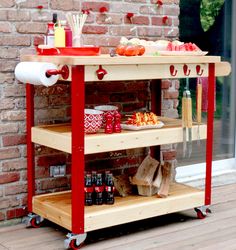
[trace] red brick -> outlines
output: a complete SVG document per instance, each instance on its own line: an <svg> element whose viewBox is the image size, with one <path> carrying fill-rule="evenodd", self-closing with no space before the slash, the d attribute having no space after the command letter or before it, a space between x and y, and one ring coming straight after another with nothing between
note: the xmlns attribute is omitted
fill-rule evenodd
<svg viewBox="0 0 236 250"><path fill-rule="evenodd" d="M0 0L0 7L3 8L9 8L14 6L15 5L15 1L13 0Z"/></svg>
<svg viewBox="0 0 236 250"><path fill-rule="evenodd" d="M101 36L103 35L99 36L92 35L90 36L84 37L84 43L88 45L104 46L108 46L115 47L119 44L120 38L121 37L115 37Z"/></svg>
<svg viewBox="0 0 236 250"><path fill-rule="evenodd" d="M115 2L111 2L110 5L110 12L115 13L121 13L126 16L127 12L133 13L135 14L139 12L139 8L140 6L138 4L134 3L127 3Z"/></svg>
<svg viewBox="0 0 236 250"><path fill-rule="evenodd" d="M163 25L162 17L152 17L151 20L152 25L161 26Z"/></svg>
<svg viewBox="0 0 236 250"><path fill-rule="evenodd" d="M125 0L125 2L129 2L134 3L132 2L141 3L146 3L146 0Z"/></svg>
<svg viewBox="0 0 236 250"><path fill-rule="evenodd" d="M20 217L26 216L28 212L27 209L23 208L17 208L9 210L7 212L7 219L19 218Z"/></svg>
<svg viewBox="0 0 236 250"><path fill-rule="evenodd" d="M3 123L5 124L0 124L0 134L9 133L14 133L18 131L18 125L15 123Z"/></svg>
<svg viewBox="0 0 236 250"><path fill-rule="evenodd" d="M7 13L7 20L12 21L30 21L30 13L29 11L19 10L8 10Z"/></svg>
<svg viewBox="0 0 236 250"><path fill-rule="evenodd" d="M96 85L96 90L100 92L99 93L103 92L104 93L110 93L123 92L125 88L125 83L123 82L113 82L112 84L109 82L103 82L101 83ZM91 90L93 90L91 84L89 87L91 86ZM89 92L92 93L92 92L93 91ZM87 92L87 87L86 90Z"/></svg>
<svg viewBox="0 0 236 250"><path fill-rule="evenodd" d="M65 118L66 116L66 111L65 109L61 109L57 108L59 109L39 109L36 113L36 119L40 120L47 119L57 118L57 119L61 118Z"/></svg>
<svg viewBox="0 0 236 250"><path fill-rule="evenodd" d="M58 155L53 155L41 156L37 157L37 165L41 167L45 167L53 165L64 164L66 161L66 155L64 154L56 154Z"/></svg>
<svg viewBox="0 0 236 250"><path fill-rule="evenodd" d="M19 194L28 192L27 191L27 184L18 184L14 185L11 185L5 186L5 196Z"/></svg>
<svg viewBox="0 0 236 250"><path fill-rule="evenodd" d="M88 0L87 2L83 2L82 5L82 9L90 9L94 12L99 12L100 8L103 7L105 7L109 12L109 7L110 7L109 3L108 3L104 1L100 2L101 1L97 2L91 1L89 2Z"/></svg>
<svg viewBox="0 0 236 250"><path fill-rule="evenodd" d="M163 15L172 16L178 16L180 14L180 10L178 5L164 5L163 9L164 11L163 10Z"/></svg>
<svg viewBox="0 0 236 250"><path fill-rule="evenodd" d="M16 109L25 109L26 107L26 99L24 98L16 98L13 102Z"/></svg>
<svg viewBox="0 0 236 250"><path fill-rule="evenodd" d="M9 161L9 160L2 163L2 170L3 172L16 171L22 170L26 169L27 165L26 163L26 159L16 159L18 160L13 160Z"/></svg>
<svg viewBox="0 0 236 250"><path fill-rule="evenodd" d="M133 24L140 25L149 25L149 17L145 16L140 16L134 15L131 20L132 25ZM124 19L124 22L128 24L130 23L130 18L129 20L126 16Z"/></svg>
<svg viewBox="0 0 236 250"><path fill-rule="evenodd" d="M61 0L51 0L50 7L51 5L51 9L61 10L65 11L72 10L80 10L81 4L80 6L80 1L66 0L67 1Z"/></svg>
<svg viewBox="0 0 236 250"><path fill-rule="evenodd" d="M138 88L139 92L141 90L147 90L148 86L148 82L142 81L132 81L130 82L126 82L125 85L125 89L128 91L136 91Z"/></svg>
<svg viewBox="0 0 236 250"><path fill-rule="evenodd" d="M171 108L173 108L173 100L169 99L163 99L162 104L162 110L167 110Z"/></svg>
<svg viewBox="0 0 236 250"><path fill-rule="evenodd" d="M51 22L52 18L52 14L51 12L41 11L37 11L39 12L34 12L34 14L32 16L32 21L36 21L47 22Z"/></svg>
<svg viewBox="0 0 236 250"><path fill-rule="evenodd" d="M116 25L121 24L123 19L123 15L111 14L107 15L109 14L100 14L98 15L97 15L96 19L96 23L99 24L111 24ZM123 28L125 28L124 26Z"/></svg>
<svg viewBox="0 0 236 250"><path fill-rule="evenodd" d="M0 160L10 159L19 157L20 155L19 149L17 148L3 148L5 149L0 149Z"/></svg>
<svg viewBox="0 0 236 250"><path fill-rule="evenodd" d="M179 115L177 109L170 109L166 110L162 110L162 116L168 117L171 118L179 118Z"/></svg>
<svg viewBox="0 0 236 250"><path fill-rule="evenodd" d="M3 189L0 189L0 197L4 196L3 195Z"/></svg>
<svg viewBox="0 0 236 250"><path fill-rule="evenodd" d="M25 34L37 34L42 33L42 34L46 33L47 29L47 27L45 23L33 22L34 23L25 22L23 23L16 24L16 28L17 32Z"/></svg>
<svg viewBox="0 0 236 250"><path fill-rule="evenodd" d="M0 213L0 221L6 220L5 219L5 213L1 212Z"/></svg>
<svg viewBox="0 0 236 250"><path fill-rule="evenodd" d="M35 95L38 96L46 96L57 95L64 94L69 92L70 88L69 84L57 84L50 87L48 87L40 86L35 88Z"/></svg>
<svg viewBox="0 0 236 250"><path fill-rule="evenodd" d="M47 10L48 6L48 0L23 0L25 1L21 1L19 4L20 7L23 8L38 8L36 7L40 5L43 6L44 10L46 8Z"/></svg>
<svg viewBox="0 0 236 250"><path fill-rule="evenodd" d="M0 71L0 84L6 83L8 84L12 84L14 81L15 77L13 73L5 73L7 72L1 73Z"/></svg>
<svg viewBox="0 0 236 250"><path fill-rule="evenodd" d="M9 109L13 109L14 107L14 105L13 98L2 98L1 101L0 106L0 110Z"/></svg>
<svg viewBox="0 0 236 250"><path fill-rule="evenodd" d="M0 209L8 208L11 204L11 200L6 198L0 198Z"/></svg>
<svg viewBox="0 0 236 250"><path fill-rule="evenodd" d="M13 173L8 173L0 174L0 184L9 183L17 181L20 179L20 174L17 172L11 172Z"/></svg>
<svg viewBox="0 0 236 250"><path fill-rule="evenodd" d="M5 33L11 33L12 31L12 27L10 23L6 22L0 22L0 32Z"/></svg>
<svg viewBox="0 0 236 250"><path fill-rule="evenodd" d="M36 168L35 172L35 176L38 178L46 178L50 177L49 167L42 167L44 168L40 167L38 168Z"/></svg>
<svg viewBox="0 0 236 250"><path fill-rule="evenodd" d="M5 72L15 71L14 70L18 62L9 60L1 59L0 60L0 71Z"/></svg>
<svg viewBox="0 0 236 250"><path fill-rule="evenodd" d="M106 104L110 102L110 99L108 95L106 94L99 94L99 95L94 93L94 94L87 95L86 98L86 103L89 104Z"/></svg>
<svg viewBox="0 0 236 250"><path fill-rule="evenodd" d="M71 98L68 94L68 96L51 96L49 97L49 101L48 101L50 106L55 106L66 105L70 105L71 103ZM45 103L46 105L46 100Z"/></svg>
<svg viewBox="0 0 236 250"><path fill-rule="evenodd" d="M148 5L145 5L141 6L139 11L140 11L141 14L152 15L161 15L162 11L162 8L158 8L156 5L152 5L146 6Z"/></svg>
<svg viewBox="0 0 236 250"><path fill-rule="evenodd" d="M106 34L108 31L108 27L104 26L99 26L91 25L93 26L87 25L86 24L83 28L83 33L86 34Z"/></svg>
<svg viewBox="0 0 236 250"><path fill-rule="evenodd" d="M9 111L2 111L1 116L2 121L22 121L26 119L26 112L24 111L11 111L7 110Z"/></svg>
<svg viewBox="0 0 236 250"><path fill-rule="evenodd" d="M19 85L8 85L4 87L4 96L7 97L14 97L25 96L25 85L21 84L17 84Z"/></svg>
<svg viewBox="0 0 236 250"><path fill-rule="evenodd" d="M164 89L169 89L169 88L171 85L171 81L169 80L162 80L161 84L161 88Z"/></svg>
<svg viewBox="0 0 236 250"><path fill-rule="evenodd" d="M170 27L165 27L163 30L164 34L162 34L166 37L173 38L173 37L177 37L179 34L179 29L175 27L174 28Z"/></svg>
<svg viewBox="0 0 236 250"><path fill-rule="evenodd" d="M109 31L110 35L119 36L135 36L136 34L136 27L132 28L134 27L120 26L113 26L111 27L110 27Z"/></svg>
<svg viewBox="0 0 236 250"><path fill-rule="evenodd" d="M173 103L173 108L178 108L179 104L179 100L174 100Z"/></svg>
<svg viewBox="0 0 236 250"><path fill-rule="evenodd" d="M4 147L8 146L12 146L16 145L25 144L26 142L26 135L14 134L16 135L8 135L2 136L2 143Z"/></svg>
<svg viewBox="0 0 236 250"><path fill-rule="evenodd" d="M164 90L163 93L163 97L167 99L177 99L179 96L179 92L177 91L170 91Z"/></svg>
<svg viewBox="0 0 236 250"><path fill-rule="evenodd" d="M161 37L162 33L162 28L152 27L148 26L150 27L138 27L138 36L151 37Z"/></svg>
<svg viewBox="0 0 236 250"><path fill-rule="evenodd" d="M162 152L163 156L163 160L166 161L171 160L175 160L177 155L177 152L175 151L169 151L165 152Z"/></svg>
<svg viewBox="0 0 236 250"><path fill-rule="evenodd" d="M32 43L31 42L30 36L17 36L17 37L14 35L1 35L0 38L0 46L28 46Z"/></svg>
<svg viewBox="0 0 236 250"><path fill-rule="evenodd" d="M0 53L0 58L5 59L14 59L18 57L19 55L19 50L16 48L11 48L7 47L9 48L1 48Z"/></svg>
<svg viewBox="0 0 236 250"><path fill-rule="evenodd" d="M40 189L42 190L46 190L55 188L68 186L68 182L69 184L67 177L59 177L57 178L45 180L42 180L40 184Z"/></svg>

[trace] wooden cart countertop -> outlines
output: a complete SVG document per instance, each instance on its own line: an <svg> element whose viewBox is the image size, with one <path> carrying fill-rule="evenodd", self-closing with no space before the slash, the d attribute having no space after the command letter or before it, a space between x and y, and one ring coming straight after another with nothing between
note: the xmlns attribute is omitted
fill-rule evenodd
<svg viewBox="0 0 236 250"><path fill-rule="evenodd" d="M28 61L47 62L51 62L57 64L80 65L117 65L146 64L172 64L195 63L217 63L221 62L221 56L134 56L130 57L124 56L118 56L112 57L106 54L103 54L99 56L49 56L27 55L21 55L21 61Z"/></svg>

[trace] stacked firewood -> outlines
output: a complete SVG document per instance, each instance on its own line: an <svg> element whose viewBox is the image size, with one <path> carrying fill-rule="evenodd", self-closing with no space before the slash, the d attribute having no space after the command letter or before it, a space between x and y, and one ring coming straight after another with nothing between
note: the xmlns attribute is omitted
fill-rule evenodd
<svg viewBox="0 0 236 250"><path fill-rule="evenodd" d="M135 175L134 176L130 178L130 182L134 185L137 185L138 191L139 194L145 196L151 196L157 194L158 197L163 198L168 196L170 183L171 179L171 163L167 162L165 162L161 164L156 160L149 155L143 160L143 161L139 167Z"/></svg>

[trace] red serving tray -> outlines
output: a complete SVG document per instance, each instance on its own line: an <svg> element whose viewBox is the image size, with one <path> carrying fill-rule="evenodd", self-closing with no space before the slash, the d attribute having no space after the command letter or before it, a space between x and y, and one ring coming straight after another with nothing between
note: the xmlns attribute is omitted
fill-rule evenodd
<svg viewBox="0 0 236 250"><path fill-rule="evenodd" d="M90 46L86 47L86 46L84 47L64 47L46 48L40 48L36 47L37 54L40 55L50 56L51 55L70 56L96 56L100 55L101 51L101 48L99 47Z"/></svg>

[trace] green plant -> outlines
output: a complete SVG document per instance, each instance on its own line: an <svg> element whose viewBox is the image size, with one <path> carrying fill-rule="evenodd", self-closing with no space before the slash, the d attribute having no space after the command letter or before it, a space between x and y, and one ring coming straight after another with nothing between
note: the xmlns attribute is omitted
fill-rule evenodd
<svg viewBox="0 0 236 250"><path fill-rule="evenodd" d="M214 24L215 20L219 13L225 1L226 0L201 0L200 11L200 15L201 23L202 27L205 32L209 30L210 27Z"/></svg>

